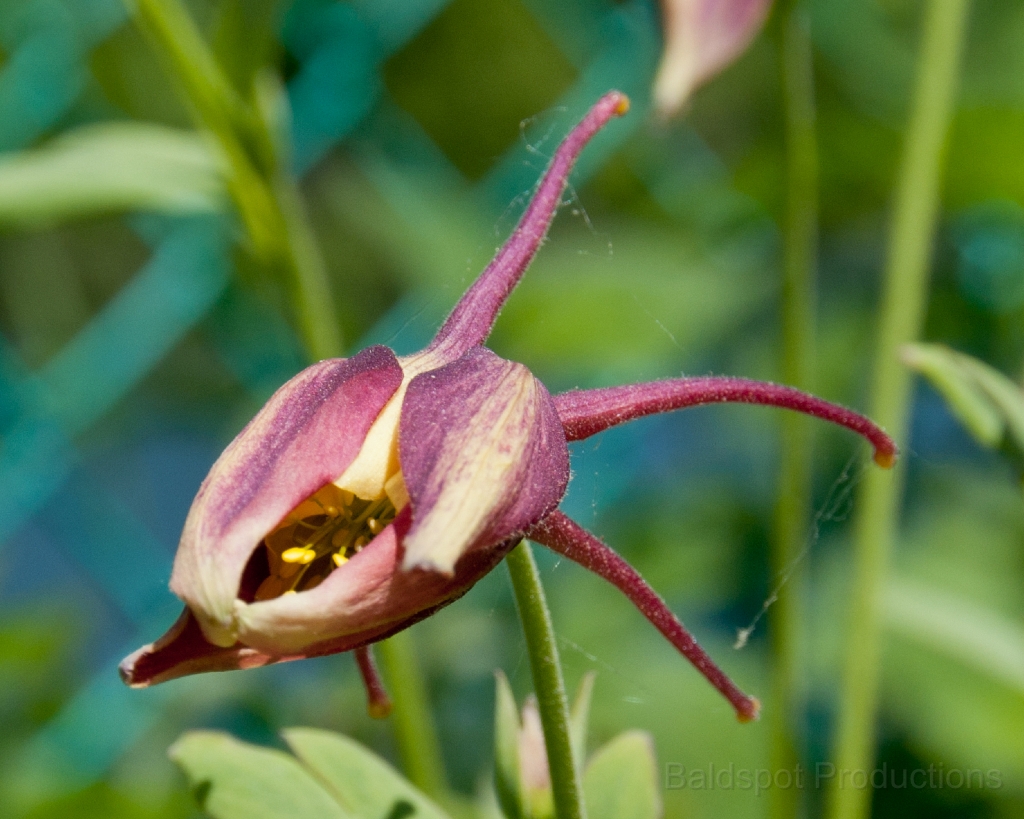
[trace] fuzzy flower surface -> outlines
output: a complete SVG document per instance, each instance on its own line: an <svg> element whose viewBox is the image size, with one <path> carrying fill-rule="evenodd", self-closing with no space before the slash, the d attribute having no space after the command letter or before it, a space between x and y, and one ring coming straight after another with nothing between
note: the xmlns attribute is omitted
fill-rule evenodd
<svg viewBox="0 0 1024 819"><path fill-rule="evenodd" d="M374 669L368 646L414 624L462 596L526 536L609 579L729 699L742 719L754 718L758 707L717 668L660 598L619 555L558 510L570 477L568 443L642 416L708 403L741 402L786 407L844 425L873 443L877 462L889 466L896 452L893 442L869 420L848 410L785 387L733 378L684 378L552 396L524 365L500 358L483 346L500 310L545 238L576 157L599 128L628 109L626 96L612 91L600 100L560 145L517 228L423 352L399 358L387 347L373 346L348 359L325 360L308 368L283 385L219 457L200 488L186 520L169 585L186 608L165 636L124 659L120 674L130 686L142 687L194 673L256 667L289 660L354 651L368 689L371 714L385 715L389 703Z"/></svg>

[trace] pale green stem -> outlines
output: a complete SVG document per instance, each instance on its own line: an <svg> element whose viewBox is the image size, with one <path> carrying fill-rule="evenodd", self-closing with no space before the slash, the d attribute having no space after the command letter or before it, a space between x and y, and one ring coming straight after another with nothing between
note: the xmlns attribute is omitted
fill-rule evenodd
<svg viewBox="0 0 1024 819"><path fill-rule="evenodd" d="M904 447L909 429L911 375L897 360L900 347L918 338L926 309L930 263L939 203L942 172L965 35L968 0L930 0L926 13L916 86L896 195L885 276L872 387L870 415ZM843 772L870 771L873 764L881 655L881 598L887 577L889 557L897 529L899 503L905 468L905 458L893 471L869 470L861 487L855 524L855 560L850 619L835 758L837 774L829 801L829 819L862 819L870 810L870 790L851 787L847 773L846 787L841 787Z"/></svg>
<svg viewBox="0 0 1024 819"><path fill-rule="evenodd" d="M529 544L524 541L507 556L506 562L510 574L530 660L533 680L543 728L557 819L585 819L586 814L578 768L574 761L569 719L569 709L552 622L537 568Z"/></svg>
<svg viewBox="0 0 1024 819"><path fill-rule="evenodd" d="M446 780L439 741L429 707L427 692L415 653L415 646L408 631L403 631L375 646L393 704L392 718L399 752L405 774L414 785L441 804L445 804L449 797L449 788Z"/></svg>
<svg viewBox="0 0 1024 819"><path fill-rule="evenodd" d="M818 211L818 155L816 134L812 45L805 10L801 3L791 2L781 6L781 72L785 121L786 179L786 208L783 235L782 338L782 382L811 391L815 343L815 281ZM801 559L808 536L812 475L812 430L807 418L793 413L782 417L782 457L773 535L772 566L775 582L784 582L770 620L774 663L770 750L772 768L792 770L801 761L803 749L802 728L806 699L802 657L804 613L804 572ZM800 813L801 789L772 789L769 814L780 819L792 819Z"/></svg>
<svg viewBox="0 0 1024 819"><path fill-rule="evenodd" d="M229 188L257 258L284 267L293 291L300 333L314 360L341 355L342 343L325 270L292 177L274 167L262 168L256 158L259 148L274 145L274 140L256 112L239 97L180 0L125 0L140 25L169 66L193 110L197 122L214 136L227 163Z"/></svg>
<svg viewBox="0 0 1024 819"><path fill-rule="evenodd" d="M318 360L342 356L343 343L335 310L325 264L305 211L305 207L297 186L291 176L281 173L275 188L286 231L288 251L285 257L293 290L300 333L313 359Z"/></svg>

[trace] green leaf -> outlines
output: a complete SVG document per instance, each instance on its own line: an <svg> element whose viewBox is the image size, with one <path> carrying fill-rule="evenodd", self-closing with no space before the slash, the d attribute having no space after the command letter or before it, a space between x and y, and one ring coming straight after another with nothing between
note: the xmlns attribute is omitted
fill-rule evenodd
<svg viewBox="0 0 1024 819"><path fill-rule="evenodd" d="M656 757L651 736L643 731L628 731L621 734L597 751L587 766L583 783L589 819L659 819L662 813Z"/></svg>
<svg viewBox="0 0 1024 819"><path fill-rule="evenodd" d="M366 819L449 819L445 813L394 770L389 764L354 741L339 734L312 728L292 728L282 732L287 743L296 755L321 783L355 814Z"/></svg>
<svg viewBox="0 0 1024 819"><path fill-rule="evenodd" d="M889 628L943 653L983 673L1024 696L1024 627L980 605L939 589L910 581L891 579L885 597L885 611Z"/></svg>
<svg viewBox="0 0 1024 819"><path fill-rule="evenodd" d="M1024 451L1024 392L1019 385L1006 376L981 361L959 353L959 355L965 366L969 368L975 380L1001 412L1017 447Z"/></svg>
<svg viewBox="0 0 1024 819"><path fill-rule="evenodd" d="M8 155L0 159L0 225L27 226L102 213L143 210L180 214L218 211L225 207L226 195L219 156L198 133L173 129L158 125L124 122L85 126L55 139L40 148Z"/></svg>
<svg viewBox="0 0 1024 819"><path fill-rule="evenodd" d="M945 399L950 409L970 433L983 445L991 448L998 446L1006 429L1003 414L976 378L976 371L963 361L968 358L942 345L926 344L912 344L904 347L900 354L905 364L925 376Z"/></svg>
<svg viewBox="0 0 1024 819"><path fill-rule="evenodd" d="M221 732L198 731L185 734L169 750L170 757L185 771L204 811L216 819L346 819L351 816L294 758L281 751L249 745Z"/></svg>
<svg viewBox="0 0 1024 819"><path fill-rule="evenodd" d="M570 732L573 751L578 767L582 768L586 757L588 729L593 688L596 677L596 672L592 671L585 673L579 684L570 714Z"/></svg>
<svg viewBox="0 0 1024 819"><path fill-rule="evenodd" d="M522 819L525 815L519 757L519 743L520 721L515 699L507 678L502 671L495 671L496 684L495 727L495 786L500 806L508 819Z"/></svg>

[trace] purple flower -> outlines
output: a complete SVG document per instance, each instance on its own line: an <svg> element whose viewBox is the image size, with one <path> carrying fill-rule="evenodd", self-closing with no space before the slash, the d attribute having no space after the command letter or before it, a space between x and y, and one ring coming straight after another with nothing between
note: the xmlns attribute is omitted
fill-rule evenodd
<svg viewBox="0 0 1024 819"><path fill-rule="evenodd" d="M503 360L482 346L500 310L542 242L559 203L572 164L588 140L613 117L627 112L628 99L613 91L600 100L560 146L518 227L487 269L463 297L426 351L400 359L386 347L371 347L350 359L320 361L285 384L221 455L200 488L187 518L172 573L171 589L187 604L168 634L125 659L120 670L127 684L140 687L198 672L243 668L355 650L375 714L387 713L387 702L367 647L423 619L461 596L526 536L555 550L611 581L732 702L741 718L753 718L758 708L712 662L657 595L621 557L557 510L569 480L568 443L637 417L700 404L732 401L787 407L842 424L871 440L879 463L890 466L897 450L889 437L862 416L786 387L729 378L678 379L552 396L524 365Z"/></svg>

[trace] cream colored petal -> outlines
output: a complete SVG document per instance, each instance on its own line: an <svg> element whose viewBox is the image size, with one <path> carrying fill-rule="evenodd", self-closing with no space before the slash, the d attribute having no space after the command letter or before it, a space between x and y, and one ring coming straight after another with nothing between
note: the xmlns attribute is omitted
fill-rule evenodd
<svg viewBox="0 0 1024 819"><path fill-rule="evenodd" d="M562 498L568 479L568 455L564 437L548 392L524 366L503 360L484 348L475 348L453 364L421 375L410 384L403 408L400 439L402 471L412 504L413 525L405 540L404 569L420 568L450 574L459 558L475 545L485 546L505 541L552 510Z"/></svg>

